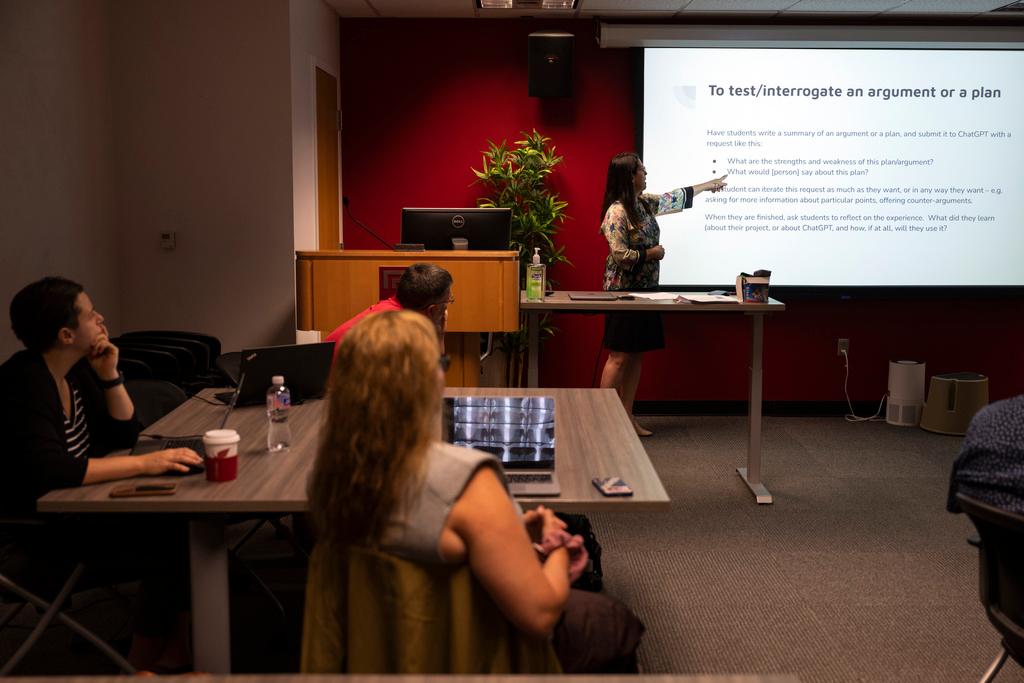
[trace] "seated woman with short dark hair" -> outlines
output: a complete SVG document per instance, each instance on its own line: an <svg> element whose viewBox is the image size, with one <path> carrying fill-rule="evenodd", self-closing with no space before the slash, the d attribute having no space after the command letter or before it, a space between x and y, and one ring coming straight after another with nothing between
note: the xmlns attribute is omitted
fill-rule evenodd
<svg viewBox="0 0 1024 683"><path fill-rule="evenodd" d="M189 465L202 463L198 455L189 449L171 449L138 456L105 456L114 449L132 447L140 431L133 405L117 367L118 349L111 342L102 316L79 284L61 277L48 277L24 287L11 302L10 315L13 331L26 347L0 366L0 430L6 442L0 452L0 514L16 517L35 514L37 499L51 490L142 475L157 475L172 471L187 471ZM162 578L158 589L149 581L139 602L130 662L147 668L162 659L181 665L187 657L187 622L183 623L185 584L182 568L187 561L187 541L184 524L157 519L114 516L51 516L45 528L17 537L18 546L31 548L34 556L47 556L54 564L84 562L89 569L126 569L136 577Z"/></svg>
<svg viewBox="0 0 1024 683"><path fill-rule="evenodd" d="M488 453L443 443L440 439L440 418L445 376L435 329L424 316L406 311L380 313L358 323L340 344L332 373L323 438L310 483L309 504L320 553L343 556L348 548L369 548L425 565L466 565L506 619L526 637L543 641L551 637L563 669L571 672L616 670L631 662L644 627L626 608L603 596L569 590L588 560L580 536L569 536L562 521L543 506L524 514L508 492L500 462ZM318 600L318 586L308 586L307 605ZM565 632L582 624L587 634ZM600 634L610 628L615 632L601 642ZM358 624L349 624L342 630L358 630ZM340 574L327 580L346 581ZM317 622L307 617L307 628ZM306 632L306 641L317 636Z"/></svg>

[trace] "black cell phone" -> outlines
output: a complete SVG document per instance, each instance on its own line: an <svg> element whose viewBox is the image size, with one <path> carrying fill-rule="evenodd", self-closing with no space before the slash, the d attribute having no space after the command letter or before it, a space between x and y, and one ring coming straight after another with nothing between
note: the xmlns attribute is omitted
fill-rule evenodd
<svg viewBox="0 0 1024 683"><path fill-rule="evenodd" d="M602 495L609 497L621 497L633 495L633 490L620 477L606 477L602 478L592 478L593 485L600 491Z"/></svg>

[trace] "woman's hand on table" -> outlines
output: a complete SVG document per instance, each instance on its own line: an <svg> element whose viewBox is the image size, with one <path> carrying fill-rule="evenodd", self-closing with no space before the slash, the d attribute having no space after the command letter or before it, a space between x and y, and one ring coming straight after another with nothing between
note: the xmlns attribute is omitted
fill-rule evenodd
<svg viewBox="0 0 1024 683"><path fill-rule="evenodd" d="M197 466L202 464L202 460L196 452L188 448L177 448L157 451L136 457L141 460L143 468L143 474L150 475L159 475L170 471L187 472L190 465Z"/></svg>

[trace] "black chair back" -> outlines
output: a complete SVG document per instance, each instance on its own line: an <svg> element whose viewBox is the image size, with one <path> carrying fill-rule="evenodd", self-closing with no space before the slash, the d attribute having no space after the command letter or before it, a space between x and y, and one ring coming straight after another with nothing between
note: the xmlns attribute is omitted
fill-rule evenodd
<svg viewBox="0 0 1024 683"><path fill-rule="evenodd" d="M230 381L232 385L237 386L240 373L241 351L225 352L215 359L215 367Z"/></svg>
<svg viewBox="0 0 1024 683"><path fill-rule="evenodd" d="M116 343L144 344L158 347L163 346L181 347L187 349L193 357L197 374L202 374L210 371L213 358L210 354L210 348L205 344L191 339L145 335L137 333L133 333L117 338Z"/></svg>
<svg viewBox="0 0 1024 683"><path fill-rule="evenodd" d="M134 404L137 418L144 428L148 427L186 401L188 397L180 387L166 381L152 380L126 380L126 389Z"/></svg>
<svg viewBox="0 0 1024 683"><path fill-rule="evenodd" d="M181 375L177 359L172 353L145 347L119 346L120 359L136 360L145 363L151 370L153 379L161 379L178 385L181 381Z"/></svg>
<svg viewBox="0 0 1024 683"><path fill-rule="evenodd" d="M125 357L120 354L118 364L118 369L124 376L126 380L132 380L137 379L141 380L148 379L153 379L153 371L146 363L140 360Z"/></svg>
<svg viewBox="0 0 1024 683"><path fill-rule="evenodd" d="M142 330L123 333L122 337L140 336L147 337L153 337L172 338L189 340L201 343L208 348L208 357L211 362L221 354L221 341L216 337L205 334L185 331L171 330Z"/></svg>
<svg viewBox="0 0 1024 683"><path fill-rule="evenodd" d="M196 360L192 353L187 349L181 346L174 345L156 344L122 338L116 338L111 340L122 351L127 348L143 349L166 352L174 356L178 365L180 381L185 382L192 380L195 376L196 370Z"/></svg>
<svg viewBox="0 0 1024 683"><path fill-rule="evenodd" d="M1024 665L1024 515L1008 512L958 493L956 497L961 509L971 518L981 537L980 556L980 586L981 600L986 609L990 621L1002 637L1005 649L1019 664Z"/></svg>

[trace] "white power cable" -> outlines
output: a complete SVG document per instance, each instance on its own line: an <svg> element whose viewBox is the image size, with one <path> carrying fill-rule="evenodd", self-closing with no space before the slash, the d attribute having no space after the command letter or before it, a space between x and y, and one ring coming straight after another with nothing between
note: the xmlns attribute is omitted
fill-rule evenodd
<svg viewBox="0 0 1024 683"><path fill-rule="evenodd" d="M885 403L888 396L887 392L884 394L874 415L866 417L856 416L849 396L847 387L849 375L849 358L847 350L842 350L841 353L844 358L845 367L844 388L844 392L850 412L844 416L846 421L851 422L857 422L880 421L885 419L882 415L882 408Z"/></svg>

